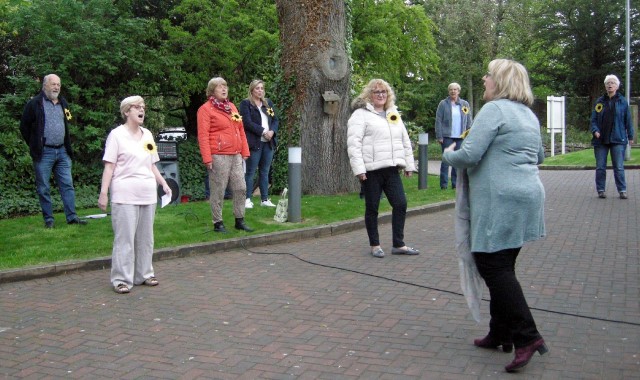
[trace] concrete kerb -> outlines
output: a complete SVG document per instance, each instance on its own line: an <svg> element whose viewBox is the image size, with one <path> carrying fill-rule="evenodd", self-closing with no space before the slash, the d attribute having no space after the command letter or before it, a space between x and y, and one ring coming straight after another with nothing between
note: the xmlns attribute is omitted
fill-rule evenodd
<svg viewBox="0 0 640 380"><path fill-rule="evenodd" d="M334 236L364 228L364 218L359 218L345 221L324 225L265 234L254 235L224 240L158 249L154 251L154 261L158 261L219 252L237 249L271 245L329 236ZM111 256L89 260L68 262L41 266L22 268L0 271L0 284L4 283L24 281L41 278L58 276L82 271L101 270L111 267ZM415 216L437 212L454 207L455 201L446 201L413 208L407 210L407 217ZM391 212L379 214L379 223L386 223L391 221Z"/></svg>
<svg viewBox="0 0 640 380"><path fill-rule="evenodd" d="M554 166L548 165L540 165L538 170L571 170L575 171L576 170L594 170L596 169L595 165L578 166L574 166L552 165ZM624 170L631 170L640 169L640 165L624 165ZM608 165L606 169L613 169L612 165Z"/></svg>

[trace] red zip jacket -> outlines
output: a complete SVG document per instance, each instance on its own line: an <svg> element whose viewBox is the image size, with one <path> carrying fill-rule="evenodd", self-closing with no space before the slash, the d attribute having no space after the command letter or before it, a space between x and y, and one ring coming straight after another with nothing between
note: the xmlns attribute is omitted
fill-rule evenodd
<svg viewBox="0 0 640 380"><path fill-rule="evenodd" d="M236 121L232 120L232 115L239 114L235 105L230 103L232 114L228 114L225 112L214 107L211 101L207 101L199 109L197 113L197 118L198 140L201 154L204 164L208 164L212 162L212 155L229 155L240 154L244 158L248 158L250 154L242 121L240 120Z"/></svg>

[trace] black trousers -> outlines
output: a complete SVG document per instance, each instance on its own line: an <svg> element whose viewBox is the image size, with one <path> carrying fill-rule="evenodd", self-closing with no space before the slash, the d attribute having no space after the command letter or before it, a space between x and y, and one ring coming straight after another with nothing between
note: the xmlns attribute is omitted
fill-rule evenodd
<svg viewBox="0 0 640 380"><path fill-rule="evenodd" d="M389 167L372 171L366 173L367 179L363 182L363 186L365 201L365 223L368 235L370 246L376 246L380 245L378 229L378 212L381 195L383 191L392 207L392 231L393 247L399 248L405 246L404 239L404 227L406 215L407 203L405 194L398 167Z"/></svg>
<svg viewBox="0 0 640 380"><path fill-rule="evenodd" d="M491 318L489 335L499 342L512 342L517 349L529 345L541 337L539 333L515 273L515 267L516 259L521 248L513 248L491 253L473 252L476 265L490 292L490 312Z"/></svg>

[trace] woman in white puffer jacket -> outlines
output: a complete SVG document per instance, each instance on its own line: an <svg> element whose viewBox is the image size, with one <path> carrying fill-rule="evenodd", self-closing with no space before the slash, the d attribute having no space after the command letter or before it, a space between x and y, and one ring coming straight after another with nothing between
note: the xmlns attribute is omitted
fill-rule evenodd
<svg viewBox="0 0 640 380"><path fill-rule="evenodd" d="M419 255L418 249L406 246L404 242L404 231L407 203L399 171L403 170L406 176L411 176L415 169L412 147L408 134L395 105L395 95L389 84L381 79L373 79L365 87L362 92L352 103L353 113L348 122L348 153L352 170L363 186L365 202L365 222L372 255L379 258L384 257L384 252L380 246L378 230L378 210L381 195L383 191L392 206L392 230L393 242L391 254Z"/></svg>

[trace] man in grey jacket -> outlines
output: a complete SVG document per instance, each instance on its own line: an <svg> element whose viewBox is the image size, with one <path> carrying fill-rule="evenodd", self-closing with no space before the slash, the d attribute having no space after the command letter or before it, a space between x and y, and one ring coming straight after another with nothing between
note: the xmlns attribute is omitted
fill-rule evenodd
<svg viewBox="0 0 640 380"><path fill-rule="evenodd" d="M456 144L455 150L459 149L462 142L462 134L471 127L472 123L471 109L469 103L459 97L461 88L459 84L454 82L448 85L448 90L449 96L440 102L437 109L435 126L436 134L436 138L441 145L442 150L454 143ZM448 181L449 165L442 161L440 171L440 186L442 190L447 189ZM455 189L457 176L456 169L451 167L451 184L453 189Z"/></svg>

